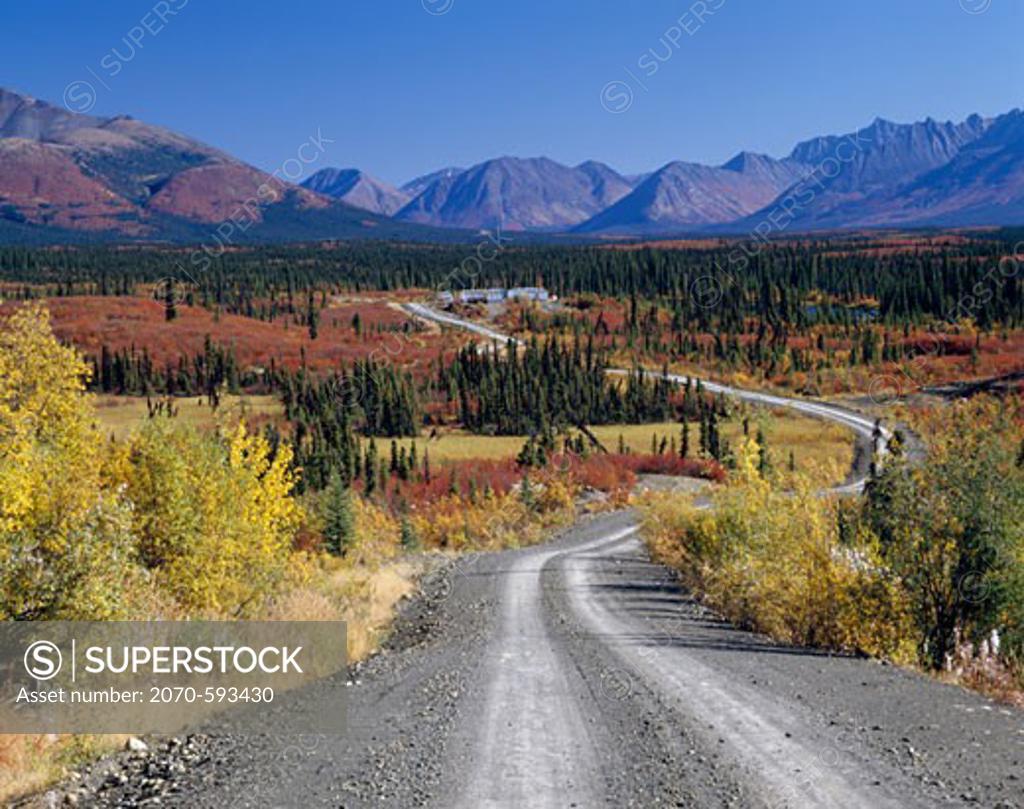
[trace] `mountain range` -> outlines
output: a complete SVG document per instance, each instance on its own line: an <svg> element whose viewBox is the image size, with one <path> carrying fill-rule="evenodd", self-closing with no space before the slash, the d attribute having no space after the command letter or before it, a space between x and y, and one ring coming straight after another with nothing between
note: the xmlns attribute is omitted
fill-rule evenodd
<svg viewBox="0 0 1024 809"><path fill-rule="evenodd" d="M1024 111L1016 110L988 120L974 114L961 123L926 121L903 125L880 119L854 133L816 137L800 143L783 159L743 151L719 167L675 160L646 175L627 177L594 160L570 168L545 158L497 158L465 170L447 169L396 190L413 198L395 210L365 206L397 220L439 227L488 228L616 236L692 233L747 233L767 220L778 223L782 211L786 228L793 231L873 227L961 225L1008 225L1024 223ZM359 198L342 193L338 198L360 206Z"/></svg>
<svg viewBox="0 0 1024 809"><path fill-rule="evenodd" d="M71 112L36 99L0 88L0 241L36 243L99 240L135 240L184 242L366 238L445 239L451 234L397 222L274 177L200 141L124 116L101 118ZM225 229L221 224L233 219L238 226Z"/></svg>
<svg viewBox="0 0 1024 809"><path fill-rule="evenodd" d="M124 116L105 118L79 114L0 88L0 241L58 241L87 239L201 241L242 210L250 226L233 233L240 240L309 240L338 238L463 239L482 229L567 234L578 238L752 232L768 221L791 232L848 228L1024 224L1024 112L1018 109L990 119L974 115L959 123L934 121L900 124L880 119L853 133L817 137L798 144L783 158L743 151L718 167L675 160L645 175L624 175L596 160L569 167L548 158L498 157L473 166L444 168L395 187L355 168L323 168L298 185L282 182L224 152L183 135Z"/></svg>

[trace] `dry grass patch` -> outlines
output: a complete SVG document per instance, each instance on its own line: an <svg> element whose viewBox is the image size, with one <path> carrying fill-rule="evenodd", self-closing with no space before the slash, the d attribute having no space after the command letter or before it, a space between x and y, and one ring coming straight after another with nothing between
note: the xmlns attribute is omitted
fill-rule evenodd
<svg viewBox="0 0 1024 809"><path fill-rule="evenodd" d="M837 480L842 479L853 461L854 439L850 431L838 425L807 417L795 416L782 412L760 421L751 418L751 430L756 432L759 423L764 431L773 462L781 468L787 464L792 451L797 469L803 471L827 467L839 470ZM419 456L426 450L432 463L448 463L475 460L497 460L517 457L527 436L482 436L461 430L441 431L440 437L428 441L425 436L416 440ZM681 439L681 424L673 422L638 425L608 425L591 427L592 431L611 453L617 452L620 437L628 450L635 453L650 453L652 441L659 446L663 437L670 444L674 437L677 448ZM723 437L735 446L742 435L742 423L737 420L723 423L721 429ZM690 447L693 455L699 445L699 425L690 423ZM398 443L408 449L413 444L413 439L403 439Z"/></svg>
<svg viewBox="0 0 1024 809"><path fill-rule="evenodd" d="M221 421L232 423L243 417L251 424L264 418L277 419L283 416L283 406L277 397L270 395L227 395L222 397L220 405L215 412L207 403L205 398L197 396L174 398L173 404L178 414L176 418L182 422L203 429L213 429ZM121 441L148 419L147 398L132 396L98 395L94 398L96 413L103 433L111 434Z"/></svg>
<svg viewBox="0 0 1024 809"><path fill-rule="evenodd" d="M331 571L327 571L312 584L289 592L276 603L269 616L270 620L295 621L341 620L347 622L347 652L349 662L364 659L378 648L388 630L399 602L415 590L417 580L423 571L423 563L407 559L390 561L378 567L342 565Z"/></svg>

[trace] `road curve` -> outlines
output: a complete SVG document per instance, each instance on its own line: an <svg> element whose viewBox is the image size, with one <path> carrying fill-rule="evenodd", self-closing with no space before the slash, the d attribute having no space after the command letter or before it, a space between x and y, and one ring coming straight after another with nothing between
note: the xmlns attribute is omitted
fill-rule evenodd
<svg viewBox="0 0 1024 809"><path fill-rule="evenodd" d="M872 445L876 426L873 419L840 406L811 399L799 399L743 389L707 380L700 380L704 389L710 393L721 394L757 405L787 409L816 418L833 422L850 429L862 441ZM421 303L408 303L403 305L404 309L414 316L474 333L501 344L518 343L517 339L480 324L440 311ZM866 481L866 469L835 491L839 494L854 493L862 491ZM698 378L675 374L664 375L657 371L644 371L646 375L666 378L678 384L685 384L690 378L695 384ZM880 426L881 438L877 451L881 457L886 453L886 445L893 435L886 427ZM624 369L610 369L608 373L615 375L629 375L631 371Z"/></svg>

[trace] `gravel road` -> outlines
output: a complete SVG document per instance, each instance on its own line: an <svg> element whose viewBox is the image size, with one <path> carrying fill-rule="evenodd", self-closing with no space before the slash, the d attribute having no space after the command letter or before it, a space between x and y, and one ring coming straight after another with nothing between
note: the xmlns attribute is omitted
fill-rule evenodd
<svg viewBox="0 0 1024 809"><path fill-rule="evenodd" d="M82 806L297 807L934 807L949 806L1024 807L1024 714L949 685L873 661L774 644L717 619L678 587L673 572L651 562L638 538L634 513L623 511L584 519L545 546L465 558L434 572L424 583L423 594L405 603L386 651L351 672L350 680L326 683L317 699L348 699L349 731L343 737L188 737L110 759L30 805L60 805L68 793Z"/></svg>

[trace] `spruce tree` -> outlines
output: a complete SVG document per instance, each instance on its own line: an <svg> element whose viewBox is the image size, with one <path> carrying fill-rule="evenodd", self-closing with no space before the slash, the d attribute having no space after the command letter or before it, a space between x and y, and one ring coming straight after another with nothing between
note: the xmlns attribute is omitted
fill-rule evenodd
<svg viewBox="0 0 1024 809"><path fill-rule="evenodd" d="M315 304L312 290L309 291L307 301L307 323L309 336L311 340L315 340L318 335L318 328L319 314Z"/></svg>
<svg viewBox="0 0 1024 809"><path fill-rule="evenodd" d="M371 439L367 448L364 459L364 468L363 472L364 480L364 492L369 498L377 488L377 451L375 441Z"/></svg>
<svg viewBox="0 0 1024 809"><path fill-rule="evenodd" d="M165 321L172 321L177 318L177 313L174 286L174 282L172 278L167 278L165 281L164 295Z"/></svg>
<svg viewBox="0 0 1024 809"><path fill-rule="evenodd" d="M535 505L535 498L532 485L528 473L524 473L521 483L520 490L520 499L523 504L532 509Z"/></svg>
<svg viewBox="0 0 1024 809"><path fill-rule="evenodd" d="M766 478L769 476L771 469L770 459L768 454L766 437L762 428L759 427L755 439L758 446L758 471L762 478Z"/></svg>
<svg viewBox="0 0 1024 809"><path fill-rule="evenodd" d="M718 428L718 419L715 410L711 407L708 414L707 439L708 447L708 451L712 458L719 461L723 460L723 449Z"/></svg>
<svg viewBox="0 0 1024 809"><path fill-rule="evenodd" d="M403 549L407 551L416 551L420 546L420 541L418 536L408 517L403 517L401 522L400 533L400 542Z"/></svg>
<svg viewBox="0 0 1024 809"><path fill-rule="evenodd" d="M333 555L343 557L353 544L355 537L355 523L350 491L336 471L332 471L328 483L321 496L322 512L324 525L323 532L325 548Z"/></svg>
<svg viewBox="0 0 1024 809"><path fill-rule="evenodd" d="M516 458L517 464L524 467L531 467L536 465L537 460L535 443L534 439L531 435L524 444Z"/></svg>

